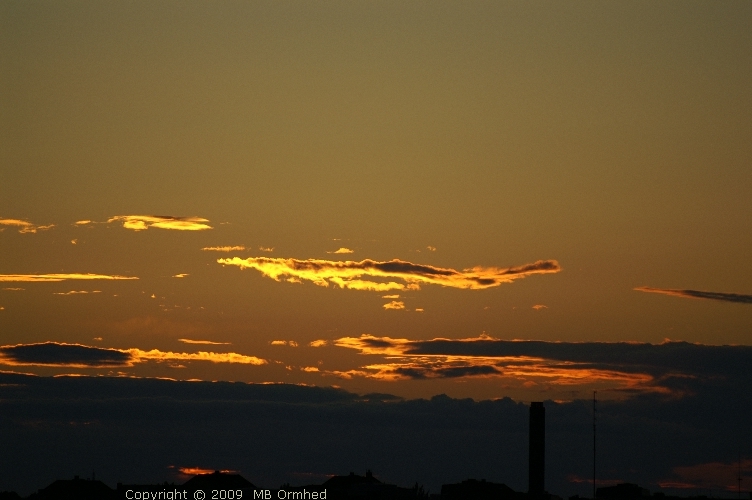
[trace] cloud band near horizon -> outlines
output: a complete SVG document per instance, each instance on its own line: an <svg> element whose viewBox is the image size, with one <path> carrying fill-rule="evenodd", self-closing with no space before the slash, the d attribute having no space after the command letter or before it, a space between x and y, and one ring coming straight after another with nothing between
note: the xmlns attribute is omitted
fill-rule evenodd
<svg viewBox="0 0 752 500"><path fill-rule="evenodd" d="M484 289L493 287L535 274L557 273L562 269L556 260L540 260L530 264L510 268L482 267L478 266L460 271L453 269L417 264L397 259L389 261L376 261L369 259L358 261L335 261L312 259L307 260L260 257L252 257L245 259L235 257L216 260L219 264L236 266L242 269L248 268L257 270L265 276L278 281L284 280L290 282L310 281L319 286L329 286L330 282L342 288L359 290L380 291L419 289L421 284L431 284L463 289ZM404 280L405 284L391 281L385 283L374 281L357 279L363 276Z"/></svg>

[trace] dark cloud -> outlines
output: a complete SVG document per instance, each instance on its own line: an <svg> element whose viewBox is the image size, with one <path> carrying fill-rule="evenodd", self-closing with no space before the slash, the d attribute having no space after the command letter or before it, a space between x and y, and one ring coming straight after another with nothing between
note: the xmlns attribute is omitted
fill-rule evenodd
<svg viewBox="0 0 752 500"><path fill-rule="evenodd" d="M633 290L645 292L656 293L679 297L687 298L704 299L738 303L752 304L752 295L718 292L712 292L684 289L666 289L647 287L638 287Z"/></svg>
<svg viewBox="0 0 752 500"><path fill-rule="evenodd" d="M266 360L233 352L221 353L201 351L193 353L162 351L154 349L148 351L136 348L124 349L111 349L87 346L78 344L71 344L52 342L45 343L12 345L0 347L0 364L73 367L100 367L131 366L135 363L150 361L206 361L216 363L230 363L254 365L260 365L267 364Z"/></svg>
<svg viewBox="0 0 752 500"><path fill-rule="evenodd" d="M129 353L118 350L86 346L75 344L65 344L48 342L46 343L16 345L0 347L0 363L12 365L43 365L89 367L105 367L128 366L134 361Z"/></svg>

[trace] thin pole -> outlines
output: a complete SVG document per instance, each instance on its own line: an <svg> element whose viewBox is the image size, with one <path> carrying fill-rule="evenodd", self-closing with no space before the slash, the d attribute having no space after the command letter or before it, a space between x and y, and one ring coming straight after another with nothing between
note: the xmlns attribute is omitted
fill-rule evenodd
<svg viewBox="0 0 752 500"><path fill-rule="evenodd" d="M597 499L596 498L596 391L593 391L593 500Z"/></svg>

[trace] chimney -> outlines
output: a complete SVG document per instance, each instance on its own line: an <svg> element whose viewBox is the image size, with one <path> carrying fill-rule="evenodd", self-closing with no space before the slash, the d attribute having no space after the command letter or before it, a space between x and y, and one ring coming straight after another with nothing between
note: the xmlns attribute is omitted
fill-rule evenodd
<svg viewBox="0 0 752 500"><path fill-rule="evenodd" d="M545 409L542 402L532 402L530 407L529 426L529 486L528 493L531 495L543 495L544 491L544 474L545 452Z"/></svg>

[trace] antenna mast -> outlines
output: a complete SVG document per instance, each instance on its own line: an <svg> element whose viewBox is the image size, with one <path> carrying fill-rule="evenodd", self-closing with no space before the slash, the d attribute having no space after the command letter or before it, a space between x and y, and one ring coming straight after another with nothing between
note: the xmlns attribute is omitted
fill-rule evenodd
<svg viewBox="0 0 752 500"><path fill-rule="evenodd" d="M593 391L593 500L597 499L596 498L596 391Z"/></svg>

